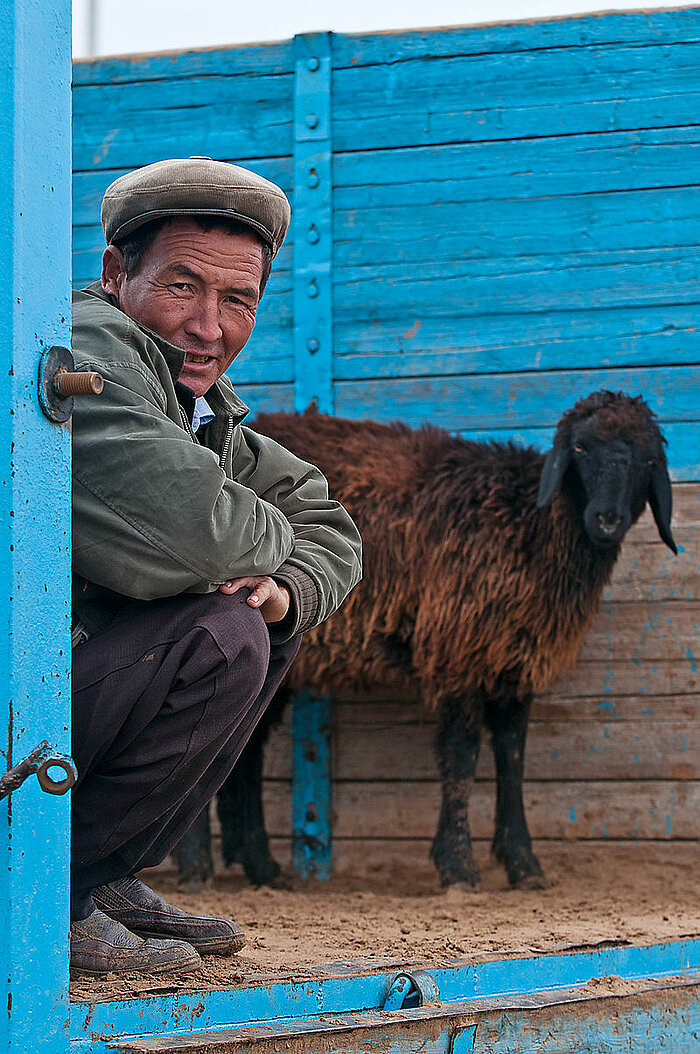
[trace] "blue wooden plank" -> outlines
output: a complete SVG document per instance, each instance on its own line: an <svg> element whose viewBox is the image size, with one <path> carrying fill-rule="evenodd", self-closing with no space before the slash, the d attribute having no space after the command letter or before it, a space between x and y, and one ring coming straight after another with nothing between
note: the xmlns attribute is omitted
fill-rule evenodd
<svg viewBox="0 0 700 1054"><path fill-rule="evenodd" d="M268 157L292 154L292 126L291 117L293 78L289 75L255 78L195 78L190 81L137 82L133 84L83 87L74 92L73 164L76 169L136 167L165 157L186 157L198 152L213 157L230 157L259 155Z"/></svg>
<svg viewBox="0 0 700 1054"><path fill-rule="evenodd" d="M700 40L700 21L696 8L687 8L667 12L655 11L572 17L471 27L464 27L356 35L337 35L334 47L337 67L354 67L376 63L394 64L427 55L443 58L458 55L477 55L539 50L543 48L574 48L579 51L636 42L642 45L681 43Z"/></svg>
<svg viewBox="0 0 700 1054"><path fill-rule="evenodd" d="M333 257L331 145L331 34L325 33L296 37L294 179L294 338L296 375L295 386L295 409L302 411L312 404L323 412L331 413L333 409L333 318L331 274Z"/></svg>
<svg viewBox="0 0 700 1054"><path fill-rule="evenodd" d="M698 362L697 333L700 308L696 304L657 308L627 308L534 313L527 315L486 315L466 317L424 318L420 307L401 320L380 319L351 321L336 325L334 375L337 380L553 370L615 366L680 365Z"/></svg>
<svg viewBox="0 0 700 1054"><path fill-rule="evenodd" d="M394 149L336 152L334 159L334 200L339 209L389 206L400 200L406 204L435 205L447 202L472 202L663 187L697 183L700 166L700 133L697 125L685 127L635 129L616 133L585 134L426 146L410 146Z"/></svg>
<svg viewBox="0 0 700 1054"><path fill-rule="evenodd" d="M439 263L463 259L555 256L674 247L697 247L700 243L700 220L697 207L699 186L581 194L546 198L447 203L432 206L418 202L403 203L399 187L392 205L348 210L337 208L334 215L335 258L339 268L415 261Z"/></svg>
<svg viewBox="0 0 700 1054"><path fill-rule="evenodd" d="M241 399L248 405L251 411L249 418L245 423L252 424L257 413L265 413L277 411L292 412L294 399L294 387L292 383L268 384L259 384L239 383L235 381L236 390Z"/></svg>
<svg viewBox="0 0 700 1054"><path fill-rule="evenodd" d="M619 131L626 129L695 123L698 105L697 67L700 62L700 43L666 46L617 46L583 53L577 49L575 59L564 49L539 50L505 55L479 55L436 58L429 53L408 62L336 70L333 80L334 105L333 138L339 151L426 144Z"/></svg>
<svg viewBox="0 0 700 1054"><path fill-rule="evenodd" d="M73 68L73 83L76 88L86 85L119 83L126 84L136 81L154 80L158 81L176 78L187 80L196 76L238 75L243 77L291 73L293 69L293 55L291 41L255 45L245 45L153 55L135 55L77 60Z"/></svg>
<svg viewBox="0 0 700 1054"><path fill-rule="evenodd" d="M42 415L37 396L37 374L42 349L70 343L70 5L67 0L2 0L0 7L0 209L0 252L4 261L0 281L0 355L3 380L3 404L0 426L3 455L0 495L0 667L3 689L1 770L18 763L44 739L64 754L70 751L70 437L68 429L48 422ZM33 776L0 803L0 967L1 981L0 1048L5 1052L67 1053L68 965L69 798L44 794Z"/></svg>
<svg viewBox="0 0 700 1054"><path fill-rule="evenodd" d="M510 314L543 311L666 305L671 309L680 304L697 304L700 263L695 247L681 247L627 251L613 251L511 258L459 259L439 264L421 262L334 268L334 302L336 319L347 322L357 318L413 318L419 309L422 317L434 318L455 315L482 315L487 304L490 313Z"/></svg>
<svg viewBox="0 0 700 1054"><path fill-rule="evenodd" d="M313 697L301 692L294 700L292 728L293 772L292 802L293 862L295 872L304 879L311 878L327 881L331 873L331 798L332 792L330 742L331 718L331 699Z"/></svg>

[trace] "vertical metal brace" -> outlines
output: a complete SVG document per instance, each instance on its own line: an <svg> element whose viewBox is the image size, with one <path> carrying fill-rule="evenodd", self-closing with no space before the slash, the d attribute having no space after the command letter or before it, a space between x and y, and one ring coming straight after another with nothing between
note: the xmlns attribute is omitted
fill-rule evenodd
<svg viewBox="0 0 700 1054"><path fill-rule="evenodd" d="M314 877L325 881L331 877L331 754L330 736L331 700L327 698L315 698L303 692L295 696L293 708L293 785L292 798L293 820L293 868L301 878Z"/></svg>
<svg viewBox="0 0 700 1054"><path fill-rule="evenodd" d="M295 39L295 114L293 223L295 390L295 409L302 411L313 403L321 412L332 413L334 408L332 371L333 363L332 300L331 270L332 260L331 81L331 33L299 35Z"/></svg>

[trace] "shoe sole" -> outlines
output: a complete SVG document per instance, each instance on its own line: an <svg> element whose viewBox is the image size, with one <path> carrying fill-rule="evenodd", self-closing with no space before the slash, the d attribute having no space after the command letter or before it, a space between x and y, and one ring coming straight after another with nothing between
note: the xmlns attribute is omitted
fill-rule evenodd
<svg viewBox="0 0 700 1054"><path fill-rule="evenodd" d="M198 953L208 955L233 955L241 951L246 944L245 936L241 934L239 937L194 939L190 937L179 936L139 929L132 929L130 926L131 932L144 939L152 938L162 940L183 940L194 948Z"/></svg>
<svg viewBox="0 0 700 1054"><path fill-rule="evenodd" d="M185 962L171 963L149 968L141 968L134 966L122 968L113 968L106 970L91 970L86 968L70 966L70 979L74 980L83 977L90 977L103 978L108 975L121 976L126 974L137 973L145 974L149 976L161 976L178 973L182 974L195 972L202 967L199 957Z"/></svg>

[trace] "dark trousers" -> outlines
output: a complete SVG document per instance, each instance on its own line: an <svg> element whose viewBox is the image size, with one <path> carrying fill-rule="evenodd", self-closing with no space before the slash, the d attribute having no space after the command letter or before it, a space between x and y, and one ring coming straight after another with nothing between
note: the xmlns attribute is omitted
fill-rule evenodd
<svg viewBox="0 0 700 1054"><path fill-rule="evenodd" d="M300 638L271 648L269 633L260 613L246 604L249 589L229 596L217 592L203 596L185 595L148 603L133 603L106 632L77 647L73 654L73 719L72 752L80 776L72 794L72 919L85 918L93 909L91 889L162 861L227 778L294 658Z"/></svg>

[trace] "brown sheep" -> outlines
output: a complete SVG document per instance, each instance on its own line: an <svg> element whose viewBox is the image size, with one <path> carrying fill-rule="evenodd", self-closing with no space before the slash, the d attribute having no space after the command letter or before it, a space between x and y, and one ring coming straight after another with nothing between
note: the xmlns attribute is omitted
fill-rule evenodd
<svg viewBox="0 0 700 1054"><path fill-rule="evenodd" d="M480 877L473 858L468 813L483 721L492 733L497 775L496 823L493 850L514 886L539 886L544 878L531 846L522 800L524 748L531 699L573 664L618 555L622 538L649 501L661 538L675 552L671 531L671 490L662 438L652 413L642 399L601 390L578 402L558 423L553 447L547 455L513 444L469 442L436 428L344 420L315 413L260 415L254 427L323 469L333 493L352 513L364 539L364 579L338 613L308 635L290 675L290 687L322 695L390 693L398 699L418 692L427 708L438 713L436 748L442 782L442 805L432 853L442 884L477 888ZM277 871L258 819L250 832L239 803L262 790L249 787L250 768L234 772L218 797L227 860L242 859L251 879L268 882Z"/></svg>

